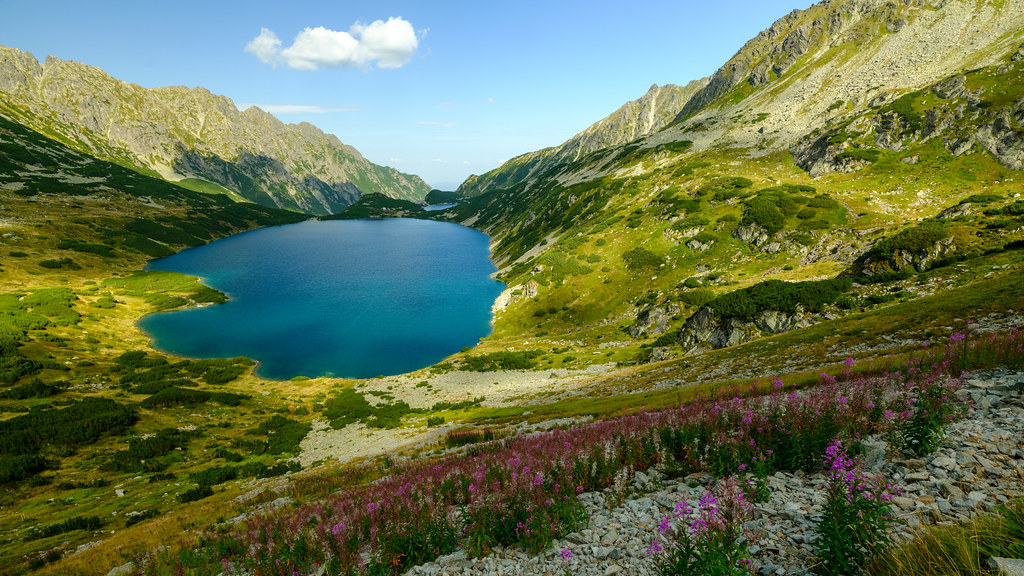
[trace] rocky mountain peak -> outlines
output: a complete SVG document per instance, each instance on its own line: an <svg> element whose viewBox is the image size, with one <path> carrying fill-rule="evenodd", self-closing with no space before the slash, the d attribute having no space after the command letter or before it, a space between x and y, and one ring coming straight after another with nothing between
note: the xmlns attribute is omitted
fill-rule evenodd
<svg viewBox="0 0 1024 576"><path fill-rule="evenodd" d="M399 198L422 200L431 188L420 178L370 163L350 146L310 125L288 125L256 107L241 113L232 100L201 87L170 86L150 89L114 79L100 68L49 56L42 65L30 54L0 46L0 113L40 132L54 134L66 144L87 153L162 176L169 180L201 179L223 186L243 197L262 204L317 214L338 213L368 191Z"/></svg>

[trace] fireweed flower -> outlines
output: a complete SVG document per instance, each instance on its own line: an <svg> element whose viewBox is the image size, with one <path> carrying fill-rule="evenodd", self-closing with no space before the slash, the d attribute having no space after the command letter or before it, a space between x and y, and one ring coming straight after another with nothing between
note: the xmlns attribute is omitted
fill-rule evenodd
<svg viewBox="0 0 1024 576"><path fill-rule="evenodd" d="M664 516L659 524L658 531L660 533L664 533L668 531L672 528L670 521L672 517Z"/></svg>
<svg viewBox="0 0 1024 576"><path fill-rule="evenodd" d="M573 557L572 551L568 548L563 548L560 553L560 558L568 564Z"/></svg>

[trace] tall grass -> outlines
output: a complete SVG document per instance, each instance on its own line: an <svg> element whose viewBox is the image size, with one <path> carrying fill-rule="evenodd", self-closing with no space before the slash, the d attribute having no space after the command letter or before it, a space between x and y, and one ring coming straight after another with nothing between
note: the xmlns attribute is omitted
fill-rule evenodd
<svg viewBox="0 0 1024 576"><path fill-rule="evenodd" d="M934 576L938 575L961 576L979 576L992 574L987 559L994 556L1013 558L1024 558L1024 499L1018 499L1008 506L999 508L995 514L984 514L960 525L931 526L917 533L913 538L902 545L887 551L866 567L866 572L871 576Z"/></svg>

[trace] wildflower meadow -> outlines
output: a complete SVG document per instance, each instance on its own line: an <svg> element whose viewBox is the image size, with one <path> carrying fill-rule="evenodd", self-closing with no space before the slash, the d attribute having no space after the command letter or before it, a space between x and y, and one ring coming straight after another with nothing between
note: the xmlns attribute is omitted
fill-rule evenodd
<svg viewBox="0 0 1024 576"><path fill-rule="evenodd" d="M922 454L937 447L946 426L965 410L956 393L967 375L965 357L994 358L1003 352L984 352L980 347L1019 349L1022 338L1017 332L975 340L951 339L946 346L929 348L926 355L859 372L852 358L836 375L822 373L815 384L797 390L777 378L742 390L722 390L678 406L525 435L509 436L467 446L434 461L408 460L383 468L354 469L345 484L316 489L317 475L298 480L309 498L202 534L193 541L136 558L140 573L244 573L295 576L319 573L372 575L393 574L463 548L471 555L484 555L497 546L518 546L539 553L563 535L584 528L588 522L579 494L611 488L618 478L655 467L678 478L699 471L719 479L694 511L681 504L663 523L649 551L658 574L682 574L693 564L722 566L721 574L749 573L755 564L745 548L756 536L741 529L752 505L769 497L766 478L775 471L829 471L828 506L819 524L823 545L820 555L843 566L858 565L884 543L888 520L884 512L895 487L857 471L852 458L867 435L882 434L894 452ZM571 571L572 552L561 551L566 571Z"/></svg>

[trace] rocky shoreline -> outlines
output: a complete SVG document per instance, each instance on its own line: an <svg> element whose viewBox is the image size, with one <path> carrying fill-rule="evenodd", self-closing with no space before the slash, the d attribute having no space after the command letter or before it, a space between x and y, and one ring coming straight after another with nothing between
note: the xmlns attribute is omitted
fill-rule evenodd
<svg viewBox="0 0 1024 576"><path fill-rule="evenodd" d="M1007 503L1024 488L1024 445L1019 441L1024 427L1024 373L991 372L971 376L959 394L971 404L966 417L950 425L940 449L921 459L889 459L884 439L874 437L865 442L864 464L868 474L882 474L903 492L893 500L893 509L899 520L894 536L895 542L911 538L915 528L923 525L958 522ZM666 479L658 470L635 474L622 499L614 489L580 495L590 519L588 527L554 542L551 548L537 556L519 548L497 549L487 556L469 559L463 550L408 570L407 575L447 576L478 574L519 575L558 575L568 570L575 576L611 576L617 574L654 574L653 563L647 552L662 518L684 499L694 508L713 478L699 473L683 479ZM825 473L779 473L770 477L771 500L755 506L754 517L747 527L760 535L749 547L762 575L806 575L815 573L815 516L821 512L827 478ZM568 548L573 558L566 563L562 550Z"/></svg>

